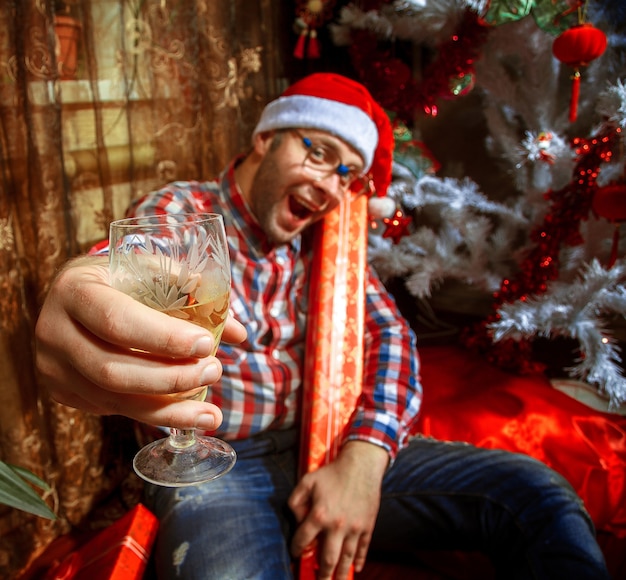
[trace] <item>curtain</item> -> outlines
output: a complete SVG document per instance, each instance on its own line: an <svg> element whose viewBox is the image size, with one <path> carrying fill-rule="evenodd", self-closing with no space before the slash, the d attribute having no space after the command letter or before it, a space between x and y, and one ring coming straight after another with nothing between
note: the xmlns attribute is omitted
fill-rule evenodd
<svg viewBox="0 0 626 580"><path fill-rule="evenodd" d="M124 481L130 470L128 453L130 425L114 418L99 418L52 402L36 375L33 359L34 325L44 296L60 265L107 236L108 222L122 216L129 201L173 179L204 179L214 177L235 153L247 149L251 131L264 104L286 85L282 54L288 53L277 44L293 18L292 2L256 0L4 0L0 10L0 459L34 471L52 487L45 499L60 517L52 522L0 505L0 577L11 578L26 567L54 538L88 522L94 509Z"/></svg>

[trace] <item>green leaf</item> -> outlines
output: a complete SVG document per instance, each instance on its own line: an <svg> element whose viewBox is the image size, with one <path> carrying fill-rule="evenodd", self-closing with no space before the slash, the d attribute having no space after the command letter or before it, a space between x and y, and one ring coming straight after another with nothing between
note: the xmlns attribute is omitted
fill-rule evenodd
<svg viewBox="0 0 626 580"><path fill-rule="evenodd" d="M44 491L50 491L50 487L48 484L33 473L28 470L18 466L10 464L10 468L18 474L21 478L26 480L40 489Z"/></svg>
<svg viewBox="0 0 626 580"><path fill-rule="evenodd" d="M7 505L38 516L50 519L56 519L56 516L44 501L33 489L27 482L29 482L44 490L48 490L49 486L42 480L30 472L22 468L10 465L0 461L0 503Z"/></svg>

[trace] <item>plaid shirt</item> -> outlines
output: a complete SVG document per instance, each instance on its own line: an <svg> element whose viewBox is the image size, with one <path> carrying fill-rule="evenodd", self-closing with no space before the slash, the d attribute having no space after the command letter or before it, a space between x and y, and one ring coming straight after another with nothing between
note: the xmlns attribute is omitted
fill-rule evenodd
<svg viewBox="0 0 626 580"><path fill-rule="evenodd" d="M245 438L269 429L287 429L299 422L299 393L302 380L308 295L308 272L311 258L307 236L298 236L288 244L273 248L268 242L234 181L234 161L217 182L176 182L137 201L129 212L129 216L162 213L215 212L224 216L232 270L231 312L247 329L247 340L240 345L221 344L217 355L224 368L222 380L209 389L207 399L221 408L225 419L216 434L227 440ZM392 458L406 442L411 426L418 414L422 395L414 335L380 282L368 268L366 294L365 350L363 391L352 419L346 438L370 441L387 449Z"/></svg>

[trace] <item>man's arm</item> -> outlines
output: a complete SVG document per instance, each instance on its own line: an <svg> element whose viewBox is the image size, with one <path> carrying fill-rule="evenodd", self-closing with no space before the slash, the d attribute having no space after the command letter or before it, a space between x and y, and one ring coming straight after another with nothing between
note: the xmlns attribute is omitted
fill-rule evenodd
<svg viewBox="0 0 626 580"><path fill-rule="evenodd" d="M416 347L416 337L409 324L399 311L394 301L375 274L369 270L366 289L365 331L363 371L363 389L348 427L346 439L368 441L387 449L392 460L408 440L412 427L418 416L422 399L422 388L419 375L419 360Z"/></svg>

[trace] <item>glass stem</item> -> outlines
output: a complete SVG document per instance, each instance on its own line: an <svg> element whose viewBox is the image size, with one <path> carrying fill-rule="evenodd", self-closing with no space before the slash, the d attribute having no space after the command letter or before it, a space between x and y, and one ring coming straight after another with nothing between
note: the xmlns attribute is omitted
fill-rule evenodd
<svg viewBox="0 0 626 580"><path fill-rule="evenodd" d="M191 446L195 443L195 430L192 429L190 430L171 428L169 438L169 442L171 446L177 449L183 449L187 448Z"/></svg>

